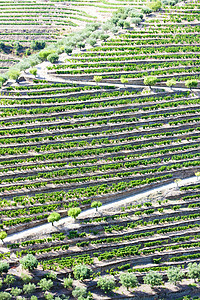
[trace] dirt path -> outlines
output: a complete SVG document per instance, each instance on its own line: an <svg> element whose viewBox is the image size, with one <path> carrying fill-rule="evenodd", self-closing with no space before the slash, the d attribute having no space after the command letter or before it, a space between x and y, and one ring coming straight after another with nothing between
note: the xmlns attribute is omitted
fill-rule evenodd
<svg viewBox="0 0 200 300"><path fill-rule="evenodd" d="M78 223L74 223L73 219L70 217L66 217L57 222L56 222L54 227L49 223L42 225L13 234L8 236L4 241L7 242L11 242L19 240L25 238L31 238L45 234L52 233L50 232L55 231L55 227L59 230L60 228L67 230L78 228L80 226ZM118 207L123 206L130 203L138 201L139 198L146 198L152 194L156 194L161 192L165 192L165 196L174 191L178 188L176 183L172 183L170 184L164 185L160 187L151 189L145 192L140 193L108 203L109 204L103 204L98 210L100 213L106 210L112 210L113 208L117 209ZM196 176L184 179L180 181L179 186L183 186L189 184L200 182L200 178L198 181ZM80 218L89 217L93 217L96 213L96 208L92 208L82 212L79 216Z"/></svg>

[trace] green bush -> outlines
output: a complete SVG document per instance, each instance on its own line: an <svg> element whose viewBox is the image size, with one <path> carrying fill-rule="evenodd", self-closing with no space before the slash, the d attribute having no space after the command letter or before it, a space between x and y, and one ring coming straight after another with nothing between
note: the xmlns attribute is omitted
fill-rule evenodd
<svg viewBox="0 0 200 300"><path fill-rule="evenodd" d="M3 273L7 273L9 269L9 264L6 262L2 262L4 261L0 262L0 274Z"/></svg>
<svg viewBox="0 0 200 300"><path fill-rule="evenodd" d="M42 41L34 40L36 41L32 41L31 44L31 48L34 50L39 50L45 48L46 43L44 42L46 41Z"/></svg>
<svg viewBox="0 0 200 300"><path fill-rule="evenodd" d="M53 281L51 279L47 280L48 279L44 278L40 280L39 284L38 284L40 288L44 291L46 291L50 290L53 285Z"/></svg>
<svg viewBox="0 0 200 300"><path fill-rule="evenodd" d="M73 50L73 48L68 46L64 47L64 52L68 54L71 54Z"/></svg>
<svg viewBox="0 0 200 300"><path fill-rule="evenodd" d="M29 70L30 74L34 75L35 77L37 74L37 70L38 69L34 68Z"/></svg>
<svg viewBox="0 0 200 300"><path fill-rule="evenodd" d="M8 71L8 75L10 79L14 80L18 80L17 79L19 76L20 75L20 71L16 69L12 69Z"/></svg>
<svg viewBox="0 0 200 300"><path fill-rule="evenodd" d="M133 288L137 286L138 285L138 281L136 276L135 275L135 274L128 273L124 273L120 275L120 282L122 285L123 286L127 288L127 291L129 288Z"/></svg>
<svg viewBox="0 0 200 300"><path fill-rule="evenodd" d="M188 277L194 279L195 282L197 280L200 279L200 264L194 263L189 263L188 266L188 274L187 272Z"/></svg>
<svg viewBox="0 0 200 300"><path fill-rule="evenodd" d="M46 274L45 273L45 277L49 279L56 280L57 278L57 274L51 271L52 272L50 272Z"/></svg>
<svg viewBox="0 0 200 300"><path fill-rule="evenodd" d="M153 11L155 12L156 11L161 10L159 9L163 6L162 5L161 1L157 0L158 1L153 1L148 3L148 7Z"/></svg>
<svg viewBox="0 0 200 300"><path fill-rule="evenodd" d="M20 295L22 293L22 289L21 289L17 287L16 288L12 287L11 292L12 295L16 297Z"/></svg>
<svg viewBox="0 0 200 300"><path fill-rule="evenodd" d="M21 278L24 283L28 283L32 280L32 276L25 274L22 273L21 276Z"/></svg>
<svg viewBox="0 0 200 300"><path fill-rule="evenodd" d="M86 297L87 295L87 289L84 287L76 287L72 292L73 297L80 299L78 298L80 297Z"/></svg>
<svg viewBox="0 0 200 300"><path fill-rule="evenodd" d="M185 81L185 85L186 87L192 89L190 88L197 87L198 83L198 81L193 79Z"/></svg>
<svg viewBox="0 0 200 300"><path fill-rule="evenodd" d="M177 282L181 281L183 277L183 273L181 272L181 268L179 267L172 267L167 270L167 275L170 283L172 283L176 285L177 283Z"/></svg>
<svg viewBox="0 0 200 300"><path fill-rule="evenodd" d="M64 278L63 280L63 284L65 288L72 288L73 282L73 280L69 274L69 277L68 278Z"/></svg>
<svg viewBox="0 0 200 300"><path fill-rule="evenodd" d="M81 209L78 207L74 207L76 208L70 208L68 211L68 216L72 217L72 218L76 219L81 212Z"/></svg>
<svg viewBox="0 0 200 300"><path fill-rule="evenodd" d="M94 208L96 208L96 211L99 209L97 208L102 206L102 203L99 201L95 201L91 203L91 207Z"/></svg>
<svg viewBox="0 0 200 300"><path fill-rule="evenodd" d="M157 81L157 77L153 76L147 76L145 77L144 78L144 84L148 86L150 86L155 85Z"/></svg>
<svg viewBox="0 0 200 300"><path fill-rule="evenodd" d="M73 270L74 275L75 279L82 280L86 279L91 277L92 271L92 270L85 265L83 264L79 264L81 265L76 265Z"/></svg>
<svg viewBox="0 0 200 300"><path fill-rule="evenodd" d="M21 264L24 269L32 270L36 268L37 268L38 264L38 262L36 258L31 254L27 254L27 255L23 257L20 261Z"/></svg>
<svg viewBox="0 0 200 300"><path fill-rule="evenodd" d="M34 283L27 283L29 284L24 284L23 286L23 290L25 294L33 294L36 288L36 287Z"/></svg>
<svg viewBox="0 0 200 300"><path fill-rule="evenodd" d="M13 284L16 280L16 279L13 275L9 274L8 274L4 280L4 284L5 283L9 286Z"/></svg>
<svg viewBox="0 0 200 300"><path fill-rule="evenodd" d="M39 52L39 56L42 60L46 60L49 55L55 52L55 50L42 50Z"/></svg>
<svg viewBox="0 0 200 300"><path fill-rule="evenodd" d="M61 218L60 214L56 212L54 212L50 214L47 219L48 221L48 222L52 223L52 225L53 227L53 223L56 221L59 221Z"/></svg>
<svg viewBox="0 0 200 300"><path fill-rule="evenodd" d="M116 285L115 284L114 278L110 277L99 277L97 284L97 286L105 292L105 293L110 292L114 289L115 289Z"/></svg>
<svg viewBox="0 0 200 300"><path fill-rule="evenodd" d="M150 272L145 275L143 279L144 279L144 283L149 285L154 286L161 285L162 283L162 275L155 271L148 271Z"/></svg>
<svg viewBox="0 0 200 300"><path fill-rule="evenodd" d="M6 292L0 292L0 300L10 300L12 298L10 294Z"/></svg>
<svg viewBox="0 0 200 300"><path fill-rule="evenodd" d="M52 63L54 63L58 61L59 57L60 56L56 53L51 53L53 54L49 54L47 57L47 60Z"/></svg>

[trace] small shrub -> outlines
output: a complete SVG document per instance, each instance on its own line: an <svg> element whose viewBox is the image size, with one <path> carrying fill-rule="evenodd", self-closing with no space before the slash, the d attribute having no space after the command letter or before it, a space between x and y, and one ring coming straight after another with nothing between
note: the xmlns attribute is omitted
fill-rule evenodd
<svg viewBox="0 0 200 300"><path fill-rule="evenodd" d="M123 286L127 288L127 291L129 288L133 288L137 286L138 285L138 281L136 276L135 275L135 274L128 273L124 273L120 275L120 282L122 285Z"/></svg>
<svg viewBox="0 0 200 300"><path fill-rule="evenodd" d="M73 282L73 280L70 275L68 278L64 278L63 282L64 280L64 283L63 284L65 288L72 288Z"/></svg>
<svg viewBox="0 0 200 300"><path fill-rule="evenodd" d="M10 300L12 298L10 294L6 292L0 292L0 300Z"/></svg>
<svg viewBox="0 0 200 300"><path fill-rule="evenodd" d="M81 209L78 207L74 207L76 208L70 208L68 211L68 216L72 217L72 218L76 219L81 212Z"/></svg>
<svg viewBox="0 0 200 300"><path fill-rule="evenodd" d="M47 56L47 60L52 63L54 63L58 61L59 57L60 56L56 53L53 53Z"/></svg>
<svg viewBox="0 0 200 300"><path fill-rule="evenodd" d="M17 287L16 288L12 287L11 292L12 295L16 297L20 295L22 293L22 289L21 289Z"/></svg>
<svg viewBox="0 0 200 300"><path fill-rule="evenodd" d="M6 262L0 262L0 274L3 273L7 273L9 269L9 264Z"/></svg>
<svg viewBox="0 0 200 300"><path fill-rule="evenodd" d="M87 289L84 287L76 287L72 292L73 297L77 298L82 297L86 297L87 295Z"/></svg>
<svg viewBox="0 0 200 300"><path fill-rule="evenodd" d="M5 283L9 286L13 284L15 281L16 280L14 276L10 274L8 274L4 280L4 284Z"/></svg>
<svg viewBox="0 0 200 300"><path fill-rule="evenodd" d="M153 271L149 271L148 275L147 273L146 276L144 278L144 283L149 285L154 286L161 285L162 283L162 275L157 272Z"/></svg>
<svg viewBox="0 0 200 300"><path fill-rule="evenodd" d="M38 284L40 288L44 291L46 291L50 290L53 285L53 281L51 279L47 280L48 279L44 278L40 280L39 284Z"/></svg>
<svg viewBox="0 0 200 300"><path fill-rule="evenodd" d="M183 277L183 273L181 272L181 268L179 267L172 267L167 270L167 275L170 283L172 283L176 285L177 283L177 282L181 281Z"/></svg>
<svg viewBox="0 0 200 300"><path fill-rule="evenodd" d="M24 284L23 289L24 293L27 294L33 294L34 290L35 292L36 287L34 283L27 283L29 284Z"/></svg>
<svg viewBox="0 0 200 300"><path fill-rule="evenodd" d="M36 268L37 268L38 264L38 262L36 258L31 254L27 254L27 255L23 257L20 261L20 262L25 270L26 269L27 269L31 271L32 270Z"/></svg>
<svg viewBox="0 0 200 300"><path fill-rule="evenodd" d="M92 271L92 270L85 265L84 264L80 264L80 265L75 266L73 270L74 275L75 279L82 280L86 279L91 277Z"/></svg>
<svg viewBox="0 0 200 300"><path fill-rule="evenodd" d="M115 290L116 285L115 284L114 278L110 277L99 277L97 284L97 286L101 289L106 293L112 291L114 288Z"/></svg>
<svg viewBox="0 0 200 300"><path fill-rule="evenodd" d="M50 214L47 219L50 224L51 222L53 227L53 223L56 221L59 221L61 217L59 213L55 212L54 212Z"/></svg>

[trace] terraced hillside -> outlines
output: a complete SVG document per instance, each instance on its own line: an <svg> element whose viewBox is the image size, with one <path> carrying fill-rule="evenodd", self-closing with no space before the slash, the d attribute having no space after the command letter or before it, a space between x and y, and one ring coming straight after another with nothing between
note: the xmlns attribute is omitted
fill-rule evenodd
<svg viewBox="0 0 200 300"><path fill-rule="evenodd" d="M120 10L112 18L112 24L124 12L126 20L117 33L106 30L107 36L96 36L95 45L86 45L61 54L54 64L44 61L35 68L36 77L25 71L17 82L9 81L3 85L1 92L0 129L0 185L1 210L0 229L9 236L1 235L5 242L0 249L0 256L4 262L0 266L2 277L0 297L7 299L4 293L11 293L16 300L19 295L31 300L42 299L126 299L136 297L147 299L175 299L186 295L199 296L199 284L192 281L200 277L200 265L188 265L199 261L199 210L200 140L199 57L199 25L198 2L187 3L180 2L173 6L163 6L159 12L151 13L143 8L143 14L129 18L133 11ZM32 279L18 279L30 273L21 269L27 254L34 255L40 264L35 263ZM156 271L157 281L155 285L160 285L168 280L172 284L182 281L178 288L168 283L157 289L149 288L151 271ZM59 218L77 213L78 220L73 223L70 218L65 218L58 223L46 225L52 212ZM141 198L138 193L165 186L164 193ZM106 275L111 276L108 290L101 281ZM132 281L132 285L127 286L122 279L124 273L131 274L127 282ZM9 274L19 278L10 282L5 262L10 264ZM81 211L104 204L99 211L89 210L78 215ZM85 268L83 277L77 274L80 263ZM171 270L179 275L174 280L169 279ZM29 280L33 292L23 287ZM44 277L50 280L49 287L43 285ZM116 201L136 194L132 200ZM78 289L79 285L88 289L81 293ZM181 181L196 175L196 179ZM54 1L42 5L55 5ZM128 20L130 28L125 30ZM17 296L17 288L21 290ZM128 291L124 287L131 287Z"/></svg>
<svg viewBox="0 0 200 300"><path fill-rule="evenodd" d="M113 12L124 5L124 1L83 1L64 1L48 0L44 1L40 0L18 0L14 1L0 1L0 56L0 73L7 71L9 67L24 57L29 57L30 53L34 53L45 46L56 42L70 33L79 30L87 25L97 22L107 21L111 16ZM139 2L135 1L125 3L130 7L135 7L139 8L143 6L144 1Z"/></svg>

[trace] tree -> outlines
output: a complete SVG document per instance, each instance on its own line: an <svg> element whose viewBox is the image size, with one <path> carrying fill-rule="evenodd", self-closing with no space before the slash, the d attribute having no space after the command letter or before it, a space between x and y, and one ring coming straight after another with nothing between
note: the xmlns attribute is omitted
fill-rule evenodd
<svg viewBox="0 0 200 300"><path fill-rule="evenodd" d="M162 5L161 1L151 1L153 2L149 2L148 5L148 6L151 10L155 12L156 11L161 10L159 9L163 6Z"/></svg>
<svg viewBox="0 0 200 300"><path fill-rule="evenodd" d="M19 41L15 41L17 42L14 42L13 47L15 49L16 53L17 55L19 51L23 48L21 44L20 45Z"/></svg>
<svg viewBox="0 0 200 300"><path fill-rule="evenodd" d="M48 279L44 278L40 280L39 284L38 284L40 288L44 291L46 291L50 290L53 285L53 281L51 279L47 280Z"/></svg>
<svg viewBox="0 0 200 300"><path fill-rule="evenodd" d="M168 87L172 87L172 86L176 85L176 80L174 78L172 79L167 80L166 84Z"/></svg>
<svg viewBox="0 0 200 300"><path fill-rule="evenodd" d="M135 17L131 19L131 23L136 24L134 25L139 25L141 22L141 18Z"/></svg>
<svg viewBox="0 0 200 300"><path fill-rule="evenodd" d="M51 222L53 227L53 223L60 220L61 218L60 214L56 212L54 212L50 214L47 219L50 224Z"/></svg>
<svg viewBox="0 0 200 300"><path fill-rule="evenodd" d="M0 274L3 273L7 273L9 269L9 264L6 262L0 262Z"/></svg>
<svg viewBox="0 0 200 300"><path fill-rule="evenodd" d="M118 26L122 28L124 28L124 20L123 19L119 19L117 23Z"/></svg>
<svg viewBox="0 0 200 300"><path fill-rule="evenodd" d="M10 294L6 292L0 292L0 300L10 300L12 298Z"/></svg>
<svg viewBox="0 0 200 300"><path fill-rule="evenodd" d="M68 55L72 53L73 49L73 48L69 46L65 46L64 51L64 52L68 54Z"/></svg>
<svg viewBox="0 0 200 300"><path fill-rule="evenodd" d="M97 83L97 86L100 81L101 83L102 77L102 76L94 76L93 80Z"/></svg>
<svg viewBox="0 0 200 300"><path fill-rule="evenodd" d="M1 40L0 42L0 50L4 50L5 49L5 45Z"/></svg>
<svg viewBox="0 0 200 300"><path fill-rule="evenodd" d="M15 80L17 80L20 74L20 71L17 69L13 69L9 71L8 70L8 75L10 79Z"/></svg>
<svg viewBox="0 0 200 300"><path fill-rule="evenodd" d="M39 56L42 60L46 60L49 55L55 52L55 50L49 50L51 49L47 50L42 50L39 52Z"/></svg>
<svg viewBox="0 0 200 300"><path fill-rule="evenodd" d="M94 38L89 38L91 39L88 39L87 43L88 41L88 45L89 43L92 47L96 44L97 40Z"/></svg>
<svg viewBox="0 0 200 300"><path fill-rule="evenodd" d="M29 284L24 284L23 286L23 290L25 294L33 294L36 288L36 285L33 283L27 283Z"/></svg>
<svg viewBox="0 0 200 300"><path fill-rule="evenodd" d="M183 273L181 272L181 268L179 267L172 267L167 270L167 275L170 283L172 283L176 285L177 283L177 282L181 281L183 277Z"/></svg>
<svg viewBox="0 0 200 300"><path fill-rule="evenodd" d="M30 49L26 49L25 51L25 55L28 56L31 54L31 50Z"/></svg>
<svg viewBox="0 0 200 300"><path fill-rule="evenodd" d="M138 281L136 275L134 274L128 273L124 273L120 275L120 282L122 285L123 286L127 288L127 291L129 288L133 288L137 286L138 285Z"/></svg>
<svg viewBox="0 0 200 300"><path fill-rule="evenodd" d="M51 62L52 63L54 63L58 61L59 57L60 56L56 53L51 53L53 54L49 54L47 57L47 60Z"/></svg>
<svg viewBox="0 0 200 300"><path fill-rule="evenodd" d="M27 269L31 271L32 270L36 268L37 268L38 262L38 260L31 254L27 254L27 255L23 257L20 261L20 262L24 269Z"/></svg>
<svg viewBox="0 0 200 300"><path fill-rule="evenodd" d="M194 79L190 79L192 80L186 80L185 82L185 86L190 89L194 87L197 87L198 83L198 81Z"/></svg>
<svg viewBox="0 0 200 300"><path fill-rule="evenodd" d="M63 284L65 288L72 288L73 282L73 278L72 280L71 276L70 274L68 278L64 278L63 280Z"/></svg>
<svg viewBox="0 0 200 300"><path fill-rule="evenodd" d="M35 40L37 41L31 41L31 48L34 50L39 50L44 48L46 44L45 41L41 41Z"/></svg>
<svg viewBox="0 0 200 300"><path fill-rule="evenodd" d="M157 272L153 271L150 270L149 273L146 274L143 279L144 279L144 283L149 285L154 286L161 285L162 283L162 275Z"/></svg>
<svg viewBox="0 0 200 300"><path fill-rule="evenodd" d="M99 201L95 201L91 203L91 207L94 208L96 208L96 211L99 209L97 208L102 206L102 203Z"/></svg>
<svg viewBox="0 0 200 300"><path fill-rule="evenodd" d="M181 182L181 179L175 179L174 182L176 185L178 189L179 186L179 182Z"/></svg>
<svg viewBox="0 0 200 300"><path fill-rule="evenodd" d="M113 277L99 277L97 284L97 286L101 289L106 293L111 291L116 288L115 282Z"/></svg>
<svg viewBox="0 0 200 300"><path fill-rule="evenodd" d="M109 38L109 34L101 34L100 37L101 40L105 41Z"/></svg>
<svg viewBox="0 0 200 300"><path fill-rule="evenodd" d="M81 49L80 50L83 48L85 48L85 43L81 41L77 43L77 47Z"/></svg>
<svg viewBox="0 0 200 300"><path fill-rule="evenodd" d="M87 279L91 277L92 271L90 268L83 264L79 264L81 265L76 265L73 270L74 276L74 278L78 280L82 280Z"/></svg>
<svg viewBox="0 0 200 300"><path fill-rule="evenodd" d="M82 297L87 297L87 289L84 287L76 287L72 292L73 297L77 298Z"/></svg>
<svg viewBox="0 0 200 300"><path fill-rule="evenodd" d="M199 265L196 263L189 263L188 266L188 274L187 272L188 277L194 279L194 281L198 279L200 279L200 263Z"/></svg>
<svg viewBox="0 0 200 300"><path fill-rule="evenodd" d="M148 76L144 77L144 84L148 86L150 86L151 89L151 86L156 84L157 80L157 77L153 76Z"/></svg>
<svg viewBox="0 0 200 300"><path fill-rule="evenodd" d="M128 21L124 21L124 28L127 28L125 29L130 28L130 23Z"/></svg>
<svg viewBox="0 0 200 300"><path fill-rule="evenodd" d="M126 78L122 75L120 78L121 83L124 84L124 88L125 86L125 84L128 83L128 79Z"/></svg>
<svg viewBox="0 0 200 300"><path fill-rule="evenodd" d="M198 181L200 174L200 172L196 172L195 175L197 178Z"/></svg>
<svg viewBox="0 0 200 300"><path fill-rule="evenodd" d="M29 70L30 74L31 74L35 76L37 75L37 68L34 68Z"/></svg>
<svg viewBox="0 0 200 300"><path fill-rule="evenodd" d="M142 9L142 13L146 14L147 15L151 14L152 13L152 9L151 9L147 7L143 8Z"/></svg>
<svg viewBox="0 0 200 300"><path fill-rule="evenodd" d="M73 208L70 208L68 211L68 216L72 217L72 218L76 219L81 212L81 209L77 207Z"/></svg>
<svg viewBox="0 0 200 300"><path fill-rule="evenodd" d="M3 84L6 80L6 78L2 76L0 76L0 86L1 88Z"/></svg>
<svg viewBox="0 0 200 300"><path fill-rule="evenodd" d="M37 296L33 296L35 295L31 296L31 300L38 300Z"/></svg>

